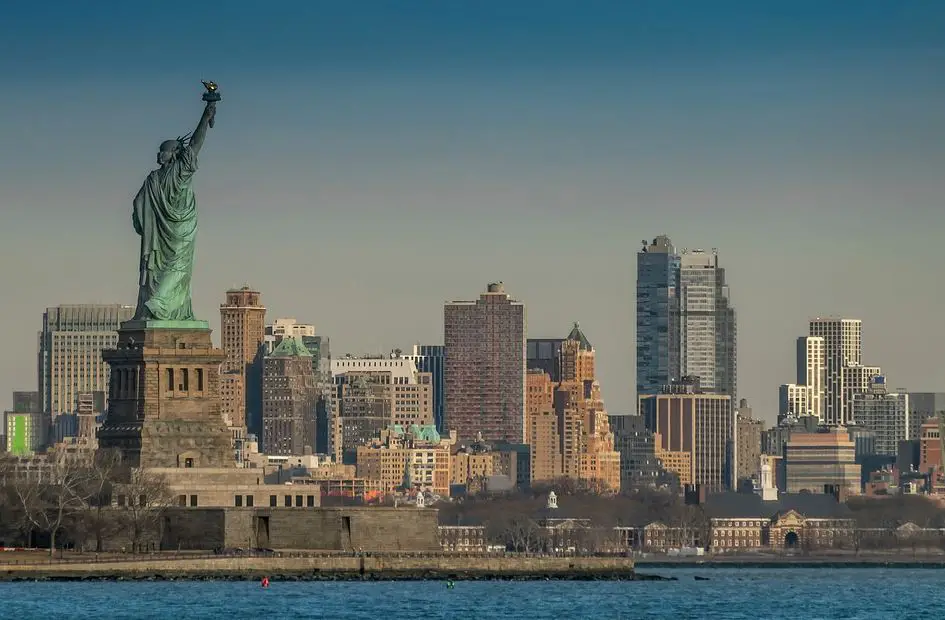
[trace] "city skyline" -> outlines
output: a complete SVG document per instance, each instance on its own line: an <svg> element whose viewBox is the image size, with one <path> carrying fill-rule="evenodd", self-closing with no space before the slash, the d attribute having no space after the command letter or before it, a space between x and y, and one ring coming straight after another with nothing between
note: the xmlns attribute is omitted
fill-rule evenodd
<svg viewBox="0 0 945 620"><path fill-rule="evenodd" d="M739 317L739 397L748 397L758 417L774 422L779 386L794 376L794 343L815 316L844 316L863 320L864 359L881 365L891 384L913 391L940 392L943 374L935 354L945 343L935 312L945 299L937 280L936 231L941 229L945 128L941 5L861 2L856 10L796 3L776 22L766 22L764 10L725 3L691 8L683 25L677 9L646 3L646 10L601 3L579 11L551 2L544 9L428 6L428 20L412 20L395 10L299 7L293 22L236 6L224 15L190 6L184 24L169 7L80 10L64 2L12 7L0 63L6 77L0 140L11 146L0 158L0 206L10 224L0 229L0 286L13 293L5 302L7 348L0 358L0 392L31 389L36 381L32 355L43 309L62 304L135 302L135 239L130 233L131 197L160 140L186 132L199 101L201 77L218 80L227 102L196 189L202 206L193 300L198 317L214 321L222 291L248 283L263 291L271 316L295 316L332 338L335 351L359 353L442 342L441 303L475 295L487 281L501 280L528 308L528 338L553 338L578 319L596 346L600 379L610 412L634 411L633 267L638 240L666 233L680 247L719 247ZM244 42L249 30L260 34L253 47ZM168 31L184 43L166 45ZM55 83L55 96L36 96ZM131 36L127 19L140 25Z"/></svg>

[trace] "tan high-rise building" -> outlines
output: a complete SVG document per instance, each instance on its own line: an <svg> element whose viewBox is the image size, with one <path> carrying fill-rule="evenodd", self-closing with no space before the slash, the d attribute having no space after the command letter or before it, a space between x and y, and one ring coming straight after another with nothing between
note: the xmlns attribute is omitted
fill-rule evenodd
<svg viewBox="0 0 945 620"><path fill-rule="evenodd" d="M684 451L673 451L665 450L661 447L663 444L662 439L658 432L653 434L654 450L654 455L662 464L667 471L674 473L679 477L679 484L685 486L693 484L692 474L692 453Z"/></svg>
<svg viewBox="0 0 945 620"><path fill-rule="evenodd" d="M595 481L605 490L618 491L620 487L620 456L614 447L614 435L610 430L609 419L602 400L600 385L595 376L595 351L576 323L571 332L561 346L561 380L554 392L554 405L557 416L562 475L573 479Z"/></svg>
<svg viewBox="0 0 945 620"><path fill-rule="evenodd" d="M222 411L225 423L233 430L235 436L242 434L248 426L251 431L258 434L262 432L262 375L259 363L260 348L265 339L265 308L261 303L261 294L245 286L239 289L231 289L226 292L225 303L220 306L222 348L226 356L221 368L221 395L223 403Z"/></svg>
<svg viewBox="0 0 945 620"><path fill-rule="evenodd" d="M449 301L444 308L445 359L444 366L445 399L444 430L456 431L460 440L472 440L480 433L486 442L522 443L525 433L526 320L524 304L510 299L501 283L491 283L477 301Z"/></svg>
<svg viewBox="0 0 945 620"><path fill-rule="evenodd" d="M736 428L736 415L729 395L701 393L697 381L678 383L668 387L663 394L639 395L639 413L645 417L647 428L659 436L659 449L671 452L687 452L691 455L689 480L710 490L731 489L735 483L737 461Z"/></svg>
<svg viewBox="0 0 945 620"><path fill-rule="evenodd" d="M560 442L558 434L558 420L554 405L554 384L547 373L540 371L529 371L526 377L527 394L526 403L526 441L530 449L530 478L532 483L553 480L561 476L560 450Z"/></svg>

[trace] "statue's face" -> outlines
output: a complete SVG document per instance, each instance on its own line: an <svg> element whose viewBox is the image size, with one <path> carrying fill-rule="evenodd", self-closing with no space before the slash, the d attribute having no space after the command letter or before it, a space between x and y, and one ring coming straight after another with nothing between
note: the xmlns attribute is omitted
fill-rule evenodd
<svg viewBox="0 0 945 620"><path fill-rule="evenodd" d="M162 143L157 155L157 163L162 166L171 162L178 147L178 142L171 140Z"/></svg>

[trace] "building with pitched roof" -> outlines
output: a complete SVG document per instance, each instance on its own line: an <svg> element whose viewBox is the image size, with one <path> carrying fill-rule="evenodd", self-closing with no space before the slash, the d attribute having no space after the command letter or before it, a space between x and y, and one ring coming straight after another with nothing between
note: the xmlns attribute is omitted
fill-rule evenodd
<svg viewBox="0 0 945 620"><path fill-rule="evenodd" d="M264 358L263 383L263 419L262 448L269 455L299 455L314 448L316 432L316 409L319 391L312 365L312 355L300 338L286 337Z"/></svg>
<svg viewBox="0 0 945 620"><path fill-rule="evenodd" d="M856 526L850 509L833 495L804 493L782 494L775 499L766 500L760 494L726 492L708 495L703 508L709 523L708 545L711 552L739 552L778 549L818 549L835 547L852 541Z"/></svg>
<svg viewBox="0 0 945 620"><path fill-rule="evenodd" d="M357 477L380 481L381 488L386 493L400 491L428 493L448 497L450 489L451 457L450 447L455 441L455 434L443 439L436 430L435 425L390 425L368 444L356 447Z"/></svg>
<svg viewBox="0 0 945 620"><path fill-rule="evenodd" d="M561 346L561 359L560 363L561 381L554 391L554 407L557 417L562 475L573 479L590 481L601 486L601 490L620 491L620 453L615 450L614 435L610 430L609 417L604 406L595 368L596 356L594 348L575 322L571 331Z"/></svg>

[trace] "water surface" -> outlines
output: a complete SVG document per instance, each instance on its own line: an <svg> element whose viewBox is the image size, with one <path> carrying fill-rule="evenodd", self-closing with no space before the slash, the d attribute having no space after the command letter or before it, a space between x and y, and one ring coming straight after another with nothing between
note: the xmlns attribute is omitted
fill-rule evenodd
<svg viewBox="0 0 945 620"><path fill-rule="evenodd" d="M680 578L675 582L457 582L452 590L442 582L274 582L269 589L262 589L257 582L134 582L0 583L0 618L33 619L68 618L72 620L130 618L153 619L331 618L336 619L373 618L384 620L440 618L477 619L655 618L660 619L851 619L945 618L945 569L848 568L652 568L641 571ZM695 581L695 575L708 577L709 581Z"/></svg>

